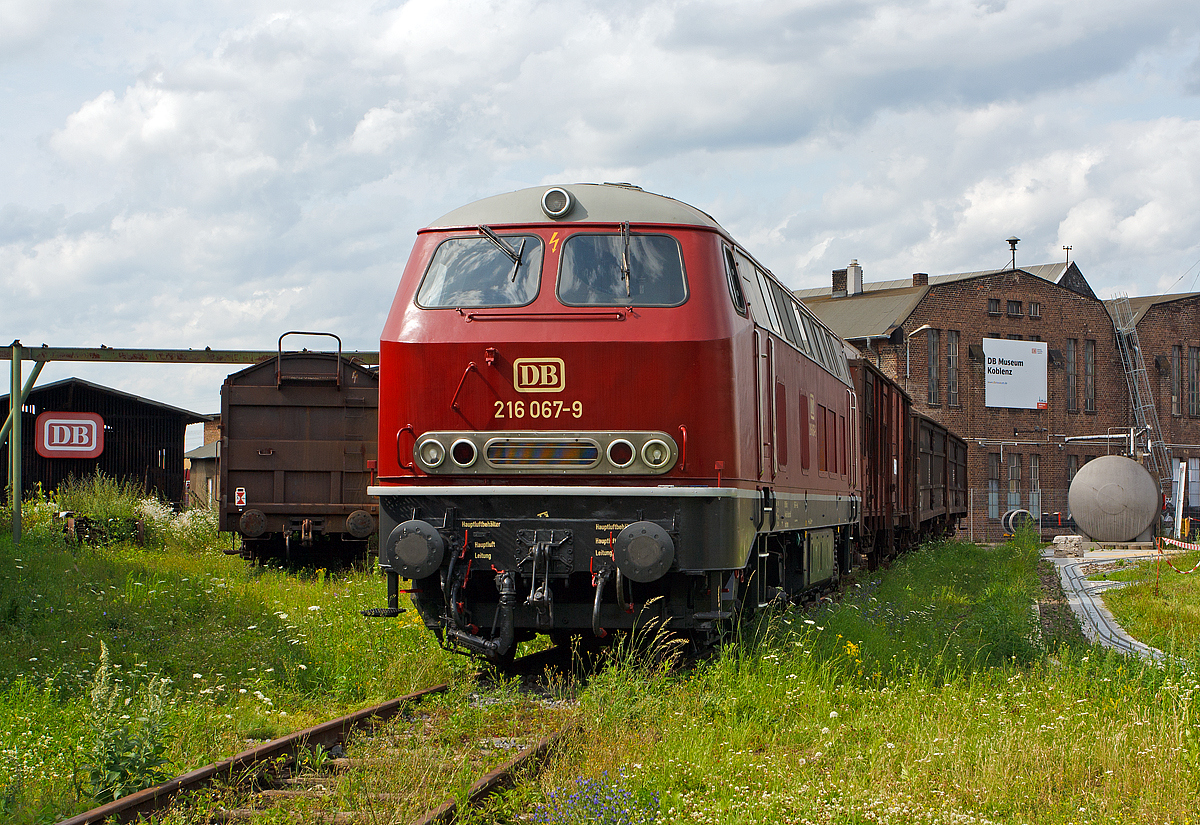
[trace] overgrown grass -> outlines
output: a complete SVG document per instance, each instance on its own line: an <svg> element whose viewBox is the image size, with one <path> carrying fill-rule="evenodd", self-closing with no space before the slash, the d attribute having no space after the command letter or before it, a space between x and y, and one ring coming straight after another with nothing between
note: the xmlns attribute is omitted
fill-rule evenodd
<svg viewBox="0 0 1200 825"><path fill-rule="evenodd" d="M99 663L101 642L108 646L115 682L131 694L156 675L170 680L164 727L173 734L166 756L176 772L242 751L248 739L270 738L372 702L390 698L448 677L453 667L465 668L464 660L450 660L410 612L394 620L366 620L357 613L362 607L386 604L386 583L370 569L360 569L333 576L320 569L299 575L258 567L210 549L192 553L182 542L149 548L123 544L109 547L67 546L55 535L31 535L16 549L7 535L0 537L0 809L14 822L50 821L90 802L76 779L85 768L89 738L87 698Z"/></svg>
<svg viewBox="0 0 1200 825"><path fill-rule="evenodd" d="M558 696L578 695L579 706L555 709L582 722L582 732L542 775L463 821L570 821L567 799L579 789L617 823L625 813L662 823L720 822L755 823L1137 823L1193 821L1200 806L1200 743L1195 656L1164 668L1040 634L1033 603L1038 591L1036 540L1026 537L992 550L954 542L927 545L878 575L863 575L838 603L769 614L714 657L684 672L670 667L677 649L665 634L617 647L610 666L585 683L552 682ZM454 675L452 693L421 707L432 723L396 721L380 746L389 750L387 771L340 780L333 804L340 811L372 806L369 793L405 794L395 810L377 810L379 821L405 820L507 753L480 754L474 743L480 735L511 739L544 733L538 702L504 684L480 698L469 663L443 654L410 612L397 621L365 621L357 609L385 603L385 582L371 571L292 573L248 566L211 548L185 551L183 544L69 548L48 532L16 549L0 539L0 820L45 821L86 806L82 778L97 741L87 711L103 640L110 650L113 683L127 696L141 695L156 675L170 679L164 722L173 771L236 753L248 740L273 736Z"/></svg>
<svg viewBox="0 0 1200 825"><path fill-rule="evenodd" d="M1194 659L1200 657L1200 572L1182 574L1171 568L1165 560L1143 561L1135 565L1103 574L1104 578L1131 582L1127 586L1105 592L1104 601L1119 622L1131 635L1149 645ZM1189 571L1200 561L1200 550L1172 557L1171 561L1178 570Z"/></svg>
<svg viewBox="0 0 1200 825"><path fill-rule="evenodd" d="M1200 771L1195 671L1177 665L1165 669L1097 649L1040 638L1035 614L1037 544L1019 541L993 550L955 543L928 545L879 576L863 580L842 602L805 614L796 610L773 616L765 625L691 673L675 674L626 662L597 675L582 695L589 733L579 751L493 816L515 819L533 812L551 794L569 792L576 777L625 770L623 781L639 799L658 793L660 822L967 823L1111 823L1190 822L1196 817Z"/></svg>

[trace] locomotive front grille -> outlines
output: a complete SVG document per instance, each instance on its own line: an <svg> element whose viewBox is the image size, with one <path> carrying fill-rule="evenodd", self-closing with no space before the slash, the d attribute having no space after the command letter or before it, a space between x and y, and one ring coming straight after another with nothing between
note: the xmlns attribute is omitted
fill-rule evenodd
<svg viewBox="0 0 1200 825"><path fill-rule="evenodd" d="M485 460L491 467L509 469L589 469L598 465L602 452L599 444L591 440L536 439L530 438L505 438L489 440L485 448Z"/></svg>
<svg viewBox="0 0 1200 825"><path fill-rule="evenodd" d="M479 475L542 472L588 475L659 475L669 472L680 458L679 448L672 437L661 431L594 431L574 432L552 431L431 431L421 434L415 441L412 454L416 468L429 475ZM398 449L404 433L402 429L397 436Z"/></svg>

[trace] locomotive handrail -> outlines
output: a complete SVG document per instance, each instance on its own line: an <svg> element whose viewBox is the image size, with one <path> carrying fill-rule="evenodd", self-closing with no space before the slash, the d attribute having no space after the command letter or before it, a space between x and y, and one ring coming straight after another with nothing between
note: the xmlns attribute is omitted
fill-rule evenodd
<svg viewBox="0 0 1200 825"><path fill-rule="evenodd" d="M624 320L629 311L616 311L595 313L573 312L536 313L532 312L500 312L494 313L464 312L459 308L459 313L464 315L467 321L520 321L533 320L566 321Z"/></svg>
<svg viewBox="0 0 1200 825"><path fill-rule="evenodd" d="M461 412L457 402L458 397L464 384L468 374L472 371L478 372L476 364L472 360L468 365L464 371L453 397L450 405L453 410Z"/></svg>
<svg viewBox="0 0 1200 825"><path fill-rule="evenodd" d="M772 473L772 481L777 477L779 469L778 430L778 414L776 384L776 367L774 341L773 336L767 336L767 354L769 377L768 395L771 414Z"/></svg>
<svg viewBox="0 0 1200 825"><path fill-rule="evenodd" d="M756 456L757 474L759 481L763 476L763 451L764 445L762 429L763 410L759 359L760 339L760 330L756 327L753 335L754 345L753 358L754 364L755 408L756 412L755 419Z"/></svg>
<svg viewBox="0 0 1200 825"><path fill-rule="evenodd" d="M686 426L682 424L678 427L681 433L681 445L679 467L680 471L686 471L687 431Z"/></svg>
<svg viewBox="0 0 1200 825"><path fill-rule="evenodd" d="M289 331L280 335L277 346L276 367L276 376L277 386L281 385L283 379L282 370L282 341L286 336L295 334L332 337L338 342L338 356L332 375L318 374L297 374L289 377L294 380L303 381L324 381L333 378L339 391L341 387L342 367L342 342L340 337L333 333L309 331Z"/></svg>
<svg viewBox="0 0 1200 825"><path fill-rule="evenodd" d="M402 468L415 472L415 466L413 462L405 462L403 456L400 451L400 442L402 434L406 431L413 433L414 439L414 444L416 438L414 429L412 424L407 424L397 431L396 442L396 452L398 462Z"/></svg>

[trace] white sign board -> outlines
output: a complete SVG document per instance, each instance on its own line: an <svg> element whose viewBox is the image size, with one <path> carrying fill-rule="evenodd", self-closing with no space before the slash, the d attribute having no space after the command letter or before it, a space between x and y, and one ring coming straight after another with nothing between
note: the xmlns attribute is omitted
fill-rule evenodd
<svg viewBox="0 0 1200 825"><path fill-rule="evenodd" d="M1047 351L1045 342L1022 340L983 338L985 361L985 407L1029 409L1047 409Z"/></svg>

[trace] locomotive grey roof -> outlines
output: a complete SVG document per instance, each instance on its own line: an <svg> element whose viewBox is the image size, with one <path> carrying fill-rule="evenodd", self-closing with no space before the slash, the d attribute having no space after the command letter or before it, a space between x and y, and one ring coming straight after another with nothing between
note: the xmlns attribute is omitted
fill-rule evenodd
<svg viewBox="0 0 1200 825"><path fill-rule="evenodd" d="M724 232L723 228L710 216L698 209L675 199L651 193L629 184L551 184L519 190L486 198L455 209L432 222L428 228L500 224L567 223L586 221L609 223L627 222L696 225L714 228ZM551 219L542 211L541 200L544 193L551 188L561 188L570 193L574 202L572 209L563 219Z"/></svg>

